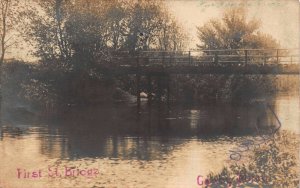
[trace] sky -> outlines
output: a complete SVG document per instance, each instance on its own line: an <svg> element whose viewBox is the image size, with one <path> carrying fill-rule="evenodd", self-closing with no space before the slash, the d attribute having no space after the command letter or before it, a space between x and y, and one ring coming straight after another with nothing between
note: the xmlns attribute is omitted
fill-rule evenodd
<svg viewBox="0 0 300 188"><path fill-rule="evenodd" d="M221 18L224 10L230 7L239 7L242 3L248 8L248 18L255 18L261 20L262 24L261 29L262 32L270 34L280 42L282 48L299 48L300 29L299 22L300 15L299 8L300 4L298 0L232 0L228 1L220 0L167 0L167 4L171 11L171 12L184 27L191 37L191 41L190 48L195 48L197 42L197 33L196 26L201 26L211 19L214 18Z"/></svg>

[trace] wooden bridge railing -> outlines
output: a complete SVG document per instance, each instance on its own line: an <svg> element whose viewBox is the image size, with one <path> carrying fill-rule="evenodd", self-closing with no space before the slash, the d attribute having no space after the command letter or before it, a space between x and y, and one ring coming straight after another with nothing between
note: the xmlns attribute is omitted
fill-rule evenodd
<svg viewBox="0 0 300 188"><path fill-rule="evenodd" d="M227 49L223 50L201 50L179 51L142 51L131 54L125 51L112 53L112 57L113 61L119 64L133 65L137 58L142 63L150 65L153 64L188 64L192 65L207 64L267 64L295 64L299 63L299 49L238 49L230 50Z"/></svg>

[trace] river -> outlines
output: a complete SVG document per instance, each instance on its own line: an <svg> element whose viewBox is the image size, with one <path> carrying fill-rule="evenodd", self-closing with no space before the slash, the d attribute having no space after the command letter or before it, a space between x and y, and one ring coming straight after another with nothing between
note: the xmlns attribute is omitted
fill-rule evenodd
<svg viewBox="0 0 300 188"><path fill-rule="evenodd" d="M244 139L255 136L258 130L262 130L278 123L266 104L271 106L282 124L281 129L289 130L299 134L300 116L299 94L281 93L271 100L259 100L247 105L220 104L192 106L154 104L150 106L144 101L138 111L135 103L120 103L82 108L72 108L66 111L60 119L49 121L40 121L29 116L20 118L12 115L2 118L0 130L0 187L26 188L57 187L146 187L171 188L200 187L197 183L197 177L207 175L210 171L215 172L221 170L224 165L231 163L229 150ZM243 153L242 160L247 157L247 153Z"/></svg>

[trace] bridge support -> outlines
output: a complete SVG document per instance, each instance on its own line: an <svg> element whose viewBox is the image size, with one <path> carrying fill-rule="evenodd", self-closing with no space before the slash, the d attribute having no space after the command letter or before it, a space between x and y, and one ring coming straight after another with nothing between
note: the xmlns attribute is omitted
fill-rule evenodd
<svg viewBox="0 0 300 188"><path fill-rule="evenodd" d="M136 80L137 88L136 92L137 98L137 108L139 114L139 112L141 103L141 99L140 95L141 91L140 86L141 75L140 74L139 57L137 57L136 62L137 71L136 76Z"/></svg>
<svg viewBox="0 0 300 188"><path fill-rule="evenodd" d="M166 82L167 86L167 104L169 108L170 102L170 77L169 76L165 79L167 79L167 84Z"/></svg>
<svg viewBox="0 0 300 188"><path fill-rule="evenodd" d="M137 91L136 96L137 94L137 106L139 110L141 102L140 92L141 94L140 83L141 78L140 74L136 74L136 79L137 89L136 93Z"/></svg>
<svg viewBox="0 0 300 188"><path fill-rule="evenodd" d="M157 95L159 102L161 101L162 91L161 76L158 76L157 81Z"/></svg>
<svg viewBox="0 0 300 188"><path fill-rule="evenodd" d="M152 96L152 84L151 75L148 75L147 78L147 89L148 91L147 92L148 104L151 104Z"/></svg>

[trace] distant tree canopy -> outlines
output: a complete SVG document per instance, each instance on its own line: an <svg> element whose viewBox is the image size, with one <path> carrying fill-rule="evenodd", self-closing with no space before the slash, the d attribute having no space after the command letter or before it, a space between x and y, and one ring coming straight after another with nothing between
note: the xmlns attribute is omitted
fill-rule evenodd
<svg viewBox="0 0 300 188"><path fill-rule="evenodd" d="M259 31L261 23L257 19L247 20L247 12L245 8L236 8L225 11L222 18L218 20L216 19L212 19L202 26L197 28L198 38L201 42L196 46L202 50L227 49L262 49L279 48L279 44L271 35L265 34Z"/></svg>
<svg viewBox="0 0 300 188"><path fill-rule="evenodd" d="M168 12L163 1L152 1L142 0L138 1L118 0L105 1L89 0L50 0L46 1L40 0L35 0L41 9L39 11L33 10L30 15L31 24L28 29L29 39L34 41L36 51L35 55L43 59L58 59L69 60L73 58L84 57L91 60L105 57L105 51L117 51L124 50L128 51L147 50L178 50L183 49L186 45L186 36L182 28Z"/></svg>

